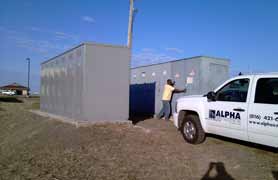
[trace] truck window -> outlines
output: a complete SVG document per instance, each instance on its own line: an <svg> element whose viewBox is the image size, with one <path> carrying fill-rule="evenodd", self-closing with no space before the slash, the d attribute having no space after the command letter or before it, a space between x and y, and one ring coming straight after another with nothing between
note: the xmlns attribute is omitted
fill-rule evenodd
<svg viewBox="0 0 278 180"><path fill-rule="evenodd" d="M247 79L241 79L235 80L229 83L219 90L216 94L216 101L221 101L240 102L246 102L249 85L249 79L245 78Z"/></svg>
<svg viewBox="0 0 278 180"><path fill-rule="evenodd" d="M257 84L255 96L255 103L272 104L278 104L278 78L260 78L257 82Z"/></svg>

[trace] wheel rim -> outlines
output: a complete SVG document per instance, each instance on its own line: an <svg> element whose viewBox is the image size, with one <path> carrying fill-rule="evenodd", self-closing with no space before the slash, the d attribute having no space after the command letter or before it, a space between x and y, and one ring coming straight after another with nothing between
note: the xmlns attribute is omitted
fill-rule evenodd
<svg viewBox="0 0 278 180"><path fill-rule="evenodd" d="M193 123L189 121L185 123L184 129L184 133L187 139L191 140L195 137L196 133L196 129Z"/></svg>

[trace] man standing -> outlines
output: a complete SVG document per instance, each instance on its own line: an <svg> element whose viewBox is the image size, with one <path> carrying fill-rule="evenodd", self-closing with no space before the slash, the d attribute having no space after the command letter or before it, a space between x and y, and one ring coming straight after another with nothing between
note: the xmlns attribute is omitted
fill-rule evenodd
<svg viewBox="0 0 278 180"><path fill-rule="evenodd" d="M171 103L172 93L175 92L185 92L186 90L187 89L181 90L174 88L174 84L170 78L169 80L168 78L167 83L164 87L164 89L162 99L163 106L161 110L157 116L158 119L160 119L164 116L166 121L169 120L171 108Z"/></svg>

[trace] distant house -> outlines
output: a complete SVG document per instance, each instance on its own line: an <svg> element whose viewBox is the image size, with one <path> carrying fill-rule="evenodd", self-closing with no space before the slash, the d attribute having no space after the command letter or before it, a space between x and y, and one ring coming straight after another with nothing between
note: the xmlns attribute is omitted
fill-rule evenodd
<svg viewBox="0 0 278 180"><path fill-rule="evenodd" d="M28 88L19 84L15 83L12 84L0 87L0 90L10 90L15 92L17 96L18 95L27 95L28 91Z"/></svg>

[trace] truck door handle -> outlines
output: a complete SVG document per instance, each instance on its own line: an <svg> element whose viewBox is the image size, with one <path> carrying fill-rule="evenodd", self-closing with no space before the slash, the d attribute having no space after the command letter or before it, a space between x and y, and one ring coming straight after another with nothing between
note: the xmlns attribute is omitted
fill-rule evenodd
<svg viewBox="0 0 278 180"><path fill-rule="evenodd" d="M239 108L236 108L232 110L236 111L243 112L246 110Z"/></svg>
<svg viewBox="0 0 278 180"><path fill-rule="evenodd" d="M275 115L278 115L278 112L274 112Z"/></svg>

